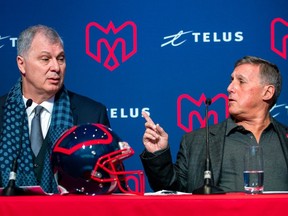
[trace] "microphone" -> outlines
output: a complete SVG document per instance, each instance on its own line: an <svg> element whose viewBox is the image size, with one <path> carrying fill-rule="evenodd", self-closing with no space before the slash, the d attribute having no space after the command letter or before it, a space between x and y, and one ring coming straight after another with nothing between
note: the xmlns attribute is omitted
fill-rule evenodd
<svg viewBox="0 0 288 216"><path fill-rule="evenodd" d="M20 145L18 153L16 157L13 162L11 171L9 175L9 181L7 185L3 190L2 192L2 196L12 196L25 195L24 190L16 186L16 179L17 173L16 173L18 166L18 165L17 161L22 153L23 148L22 145L23 128L24 124L25 116L27 108L31 106L33 102L33 100L32 99L28 99L26 103L26 105L24 113L22 117L21 131L20 134Z"/></svg>
<svg viewBox="0 0 288 216"><path fill-rule="evenodd" d="M195 189L192 193L193 194L225 194L225 192L221 189L215 186L214 187L214 183L212 179L212 174L210 157L209 144L209 125L208 121L209 117L208 114L209 106L211 105L212 101L210 98L206 98L205 105L206 103L206 111L205 115L206 125L206 158L205 162L204 181L204 185L199 188Z"/></svg>

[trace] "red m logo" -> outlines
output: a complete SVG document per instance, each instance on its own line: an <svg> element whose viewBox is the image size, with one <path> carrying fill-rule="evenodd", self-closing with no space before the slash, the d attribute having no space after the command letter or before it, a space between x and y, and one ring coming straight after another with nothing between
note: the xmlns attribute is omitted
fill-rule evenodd
<svg viewBox="0 0 288 216"><path fill-rule="evenodd" d="M126 22L117 28L114 25L112 21L111 21L106 28L102 27L102 26L95 22L90 22L86 27L86 54L88 55L99 63L101 63L103 56L105 59L103 65L111 71L115 70L120 64L124 62L137 52L137 28L135 23L131 21ZM119 33L123 37L116 37L114 36ZM119 53L120 61L117 55L117 50L120 49ZM106 39L110 36L113 38ZM125 40L126 36L129 39Z"/></svg>
<svg viewBox="0 0 288 216"><path fill-rule="evenodd" d="M192 108L192 110L189 106L188 111L184 110L185 105L189 104L193 106L200 107L202 103L204 106L206 99L206 95L202 94L199 100L196 100L189 95L187 94L183 94L178 97L177 102L177 125L186 132L192 132L195 127L195 123L193 120L196 118L198 122L196 123L200 123L200 128L205 127L206 123L206 120L204 114L203 116L197 111ZM219 99L224 99L224 105L223 109L225 113L225 117L226 119L229 115L228 106L228 99L227 95L223 94L219 94L212 98L212 103L213 103ZM218 113L214 110L209 110L208 114L208 118L214 117L213 118L213 123L215 124L219 122ZM184 123L187 122L189 123Z"/></svg>
<svg viewBox="0 0 288 216"><path fill-rule="evenodd" d="M288 22L281 18L275 18L271 23L271 49L280 56L285 59L287 59L287 47L288 33L287 29L288 25ZM286 33L284 33L284 30L286 30ZM279 48L275 47L278 45Z"/></svg>

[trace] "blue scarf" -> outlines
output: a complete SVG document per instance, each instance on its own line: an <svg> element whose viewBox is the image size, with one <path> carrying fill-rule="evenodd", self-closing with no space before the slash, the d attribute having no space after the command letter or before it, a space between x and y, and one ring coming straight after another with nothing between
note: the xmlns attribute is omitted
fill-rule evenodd
<svg viewBox="0 0 288 216"><path fill-rule="evenodd" d="M22 96L21 85L21 79L19 79L15 86L14 85L8 94L5 104L4 109L3 128L0 135L0 184L4 187L8 184L10 171L14 160L18 157L18 164L16 184L18 186L30 186L37 185L37 180L34 171L33 164L33 153L30 146L28 123L25 107ZM44 142L47 142L48 149L46 149L41 180L40 185L46 193L59 193L57 186L57 181L55 180L50 161L53 145L57 139L64 131L73 126L73 119L70 107L70 100L66 89L63 87L55 96L51 122L47 135Z"/></svg>

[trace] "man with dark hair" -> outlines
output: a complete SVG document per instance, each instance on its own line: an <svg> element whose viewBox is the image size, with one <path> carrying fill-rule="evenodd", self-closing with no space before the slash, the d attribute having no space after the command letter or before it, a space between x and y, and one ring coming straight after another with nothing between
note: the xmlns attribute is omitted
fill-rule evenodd
<svg viewBox="0 0 288 216"><path fill-rule="evenodd" d="M264 174L265 172L264 185L266 191L288 191L288 172L287 168L288 152L288 128L278 122L271 116L269 111L276 102L281 90L281 76L277 66L267 61L260 58L247 56L236 62L234 69L231 75L231 82L227 88L229 99L229 109L230 117L221 123L209 127L210 153L213 176L215 185L221 189L228 192L235 191L244 191L243 171L244 167L243 159L245 146L250 145L258 145L262 146L264 154ZM156 191L166 189L186 192L190 193L199 188L204 184L203 176L205 169L205 150L206 131L204 128L185 134L182 138L175 165L172 163L172 159L168 142L168 134L145 113L142 114L146 120L145 126L146 128L143 138L145 149L140 156L147 176L152 189Z"/></svg>

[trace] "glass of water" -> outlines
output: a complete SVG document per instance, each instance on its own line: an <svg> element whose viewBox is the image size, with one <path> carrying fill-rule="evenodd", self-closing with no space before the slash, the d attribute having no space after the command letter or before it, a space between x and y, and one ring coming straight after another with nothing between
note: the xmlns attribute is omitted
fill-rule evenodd
<svg viewBox="0 0 288 216"><path fill-rule="evenodd" d="M246 147L246 149L244 159L244 189L246 193L251 194L259 194L263 192L264 186L264 179L263 158L263 151L261 146L259 145L250 145Z"/></svg>

